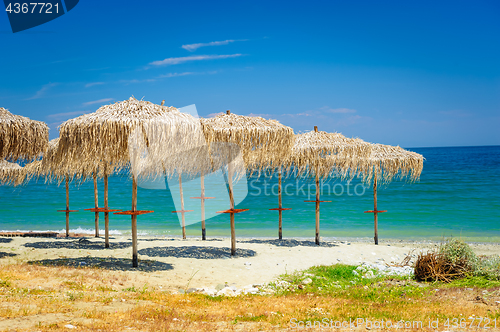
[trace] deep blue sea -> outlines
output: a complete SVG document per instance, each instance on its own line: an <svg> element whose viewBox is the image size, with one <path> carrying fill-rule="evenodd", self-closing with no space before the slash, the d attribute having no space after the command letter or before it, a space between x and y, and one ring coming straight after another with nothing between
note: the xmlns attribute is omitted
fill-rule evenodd
<svg viewBox="0 0 500 332"><path fill-rule="evenodd" d="M445 147L408 149L420 153L425 157L424 168L419 182L396 181L378 188L378 209L389 211L379 215L379 238L427 240L438 240L451 237L460 237L469 241L486 242L500 242L500 146L483 146L479 147ZM0 186L0 231L39 231L43 230L62 231L65 227L65 214L56 211L65 208L65 185L46 184L43 179L18 187ZM333 201L321 204L321 237L329 239L373 239L373 214L362 213L373 208L373 192L371 187L364 187L357 178L349 182L332 179L322 184L322 200ZM277 178L251 177L239 181L235 186L237 208L247 208L251 210L236 215L236 235L246 237L278 237L278 212L268 210L278 207ZM138 209L156 212L138 217L138 234L148 235L181 236L180 215L171 211L181 210L178 179L159 180L152 183L141 183L138 193ZM293 209L283 212L283 237L288 238L313 238L315 234L315 205L304 201L315 197L314 181L307 179L296 179L292 177L283 180L283 207ZM206 201L206 222L207 236L230 236L229 215L215 212L229 208L227 192L222 175L216 174L205 178L206 196L217 197ZM83 210L94 207L92 180L80 184L70 183L70 208L80 211L70 214L70 229L74 231L94 233L94 213ZM189 197L200 196L200 179L183 179L185 210L195 210L186 214L187 236L201 236L200 209L200 200ZM112 175L109 181L109 203L111 208L129 210L131 203L131 179L126 175ZM110 215L110 228L113 234L126 234L130 232L130 216ZM98 182L99 188L99 205L103 206L103 183L101 178ZM104 217L101 213L100 222L101 234L104 227Z"/></svg>

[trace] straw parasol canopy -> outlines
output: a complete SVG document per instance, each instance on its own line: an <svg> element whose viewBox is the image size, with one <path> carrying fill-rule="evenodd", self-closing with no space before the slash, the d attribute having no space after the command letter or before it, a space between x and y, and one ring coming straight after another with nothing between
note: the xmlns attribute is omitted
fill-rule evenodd
<svg viewBox="0 0 500 332"><path fill-rule="evenodd" d="M348 138L339 133L331 133L319 131L316 126L314 131L296 135L295 145L293 147L291 156L288 161L288 168L292 167L298 176L318 176L324 178L331 177L333 172L339 172L342 177L346 176L356 169L366 164L371 152L371 145L368 143L358 138Z"/></svg>
<svg viewBox="0 0 500 332"><path fill-rule="evenodd" d="M234 165L233 161L237 155L238 151L241 152L242 159L246 167L252 170L279 167L289 157L294 141L293 129L282 124L275 120L268 120L258 117L240 116L227 111L226 114L222 114L215 117L201 120L202 125L206 140L210 148L212 155L225 156L227 167L227 178L230 200L230 209L221 213L230 213L231 239L231 255L235 255L236 251L236 243L234 219L234 214L245 211L247 209L235 209L234 202L233 187ZM215 142L219 142L219 151L214 153Z"/></svg>
<svg viewBox="0 0 500 332"><path fill-rule="evenodd" d="M158 158L168 160L167 156L174 151L186 150L192 147L192 139L189 135L199 123L195 118L190 115L179 112L176 108L163 106L140 100L131 97L130 99L101 107L96 112L84 115L67 121L59 126L60 140L57 159L66 159L72 163L77 163L88 160L118 167L128 167L130 163L129 143L134 143L138 133L143 134L151 160Z"/></svg>
<svg viewBox="0 0 500 332"><path fill-rule="evenodd" d="M411 182L417 181L420 177L423 167L424 157L417 153L406 150L398 146L394 146L379 144L372 144L372 151L366 163L358 170L362 174L363 182L370 183L376 179L385 183L389 183L395 178L406 178Z"/></svg>
<svg viewBox="0 0 500 332"><path fill-rule="evenodd" d="M77 179L83 182L95 172L101 177L103 176L105 165L94 162L90 159L86 160L86 163L71 163L64 159L65 160L56 159L59 146L59 138L56 138L49 141L48 147L41 160L37 160L30 163L24 167L26 175L26 181L36 178L44 177L46 182L56 182L59 184L68 177L72 179ZM112 171L111 167L108 172Z"/></svg>
<svg viewBox="0 0 500 332"><path fill-rule="evenodd" d="M91 161L114 167L128 167L131 163L137 165L141 159L141 155L146 152L150 162L145 168L152 174L159 171L173 171L174 164L168 161L168 157L171 153L196 147L198 143L191 134L195 128L199 128L199 121L190 115L179 112L176 108L158 105L131 97L130 99L101 107L96 112L84 115L67 121L59 126L60 138L56 160L66 159L73 165L79 163ZM133 266L138 267L137 246L137 215L153 211L137 211L137 167L132 167L132 210L116 213L131 215L132 221Z"/></svg>
<svg viewBox="0 0 500 332"><path fill-rule="evenodd" d="M206 140L209 145L213 142L224 142L237 144L241 151L246 166L250 168L262 168L278 166L289 157L294 141L293 129L282 124L275 120L267 120L261 117L256 117L244 116L233 114L229 111L212 118L200 118Z"/></svg>
<svg viewBox="0 0 500 332"><path fill-rule="evenodd" d="M8 184L16 186L22 183L24 179L23 168L19 164L6 161L7 160L0 160L0 181L1 185Z"/></svg>
<svg viewBox="0 0 500 332"><path fill-rule="evenodd" d="M66 194L66 210L58 210L58 212L66 212L66 236L69 237L69 213L78 211L69 209L69 180L75 180L84 181L89 177L96 176L103 177L106 169L107 174L112 173L113 170L97 162L93 163L90 159L80 163L68 163L67 160L57 160L56 158L59 147L59 137L49 141L48 147L41 160L37 160L31 163L27 164L24 168L25 177L24 181L28 181L34 178L44 177L46 182L56 182L59 184L65 180ZM96 233L99 231L96 225ZM98 224L98 214L96 221Z"/></svg>
<svg viewBox="0 0 500 332"><path fill-rule="evenodd" d="M297 174L297 176L314 176L316 183L316 200L312 201L308 200L306 202L316 202L316 236L315 241L319 246L320 207L320 203L329 201L321 201L320 196L319 177L326 178L331 176L338 175L345 177L355 169L364 165L371 152L371 145L358 138L348 138L339 133L328 133L323 131L319 131L315 125L314 131L296 135L296 140L290 157L288 161L288 170L293 169ZM340 170L340 174L336 173Z"/></svg>
<svg viewBox="0 0 500 332"><path fill-rule="evenodd" d="M15 161L19 159L34 159L47 148L48 140L48 133L49 129L47 125L40 121L35 121L23 116L14 115L4 108L0 107L0 159L9 159Z"/></svg>
<svg viewBox="0 0 500 332"><path fill-rule="evenodd" d="M372 144L372 151L367 161L358 170L364 183L369 183L373 182L374 204L374 210L365 211L365 213L374 213L374 242L378 246L378 213L388 212L385 210L378 210L377 201L377 191L378 181L388 184L395 178L406 178L411 182L417 181L420 177L423 167L424 157L417 153L406 150L398 146L394 146L379 144Z"/></svg>

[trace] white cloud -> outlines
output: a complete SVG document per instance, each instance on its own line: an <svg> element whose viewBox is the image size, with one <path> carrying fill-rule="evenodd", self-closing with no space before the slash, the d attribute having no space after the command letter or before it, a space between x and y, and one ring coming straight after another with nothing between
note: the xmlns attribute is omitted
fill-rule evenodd
<svg viewBox="0 0 500 332"><path fill-rule="evenodd" d="M243 55L241 54L230 54L228 55L199 55L195 56L179 57L167 58L163 60L154 61L150 63L150 65L157 66L173 65L187 62L207 60L220 59L239 57Z"/></svg>
<svg viewBox="0 0 500 332"><path fill-rule="evenodd" d="M105 98L103 99L97 100L83 103L82 105L84 106L93 105L91 104L105 103L110 101L114 99L112 98Z"/></svg>
<svg viewBox="0 0 500 332"><path fill-rule="evenodd" d="M59 84L57 83L48 83L50 84L43 85L41 89L36 92L34 96L31 97L26 99L27 100L39 99L40 98L44 96L49 89Z"/></svg>
<svg viewBox="0 0 500 332"><path fill-rule="evenodd" d="M247 41L247 39L244 39L240 40L233 40L217 41L205 43L198 43L192 44L182 45L182 48L186 50L191 52L196 50L201 47L212 46L216 46L225 45L238 41Z"/></svg>
<svg viewBox="0 0 500 332"><path fill-rule="evenodd" d="M357 111L353 109L343 108L339 108L333 109L329 107L325 106L323 107L321 107L320 110L321 110L328 113L343 114L354 113L358 112Z"/></svg>
<svg viewBox="0 0 500 332"><path fill-rule="evenodd" d="M144 83L149 83L158 81L165 78L169 78L186 76L195 75L210 75L218 73L218 71L209 71L207 72L180 72L168 73L157 76L153 78L145 79L120 80L119 83L127 84Z"/></svg>
<svg viewBox="0 0 500 332"><path fill-rule="evenodd" d="M261 117L267 119L275 119L273 118L277 115L273 114L257 113L251 113L246 116L255 117Z"/></svg>
<svg viewBox="0 0 500 332"><path fill-rule="evenodd" d="M224 112L219 112L215 113L211 113L206 116L209 118L215 117L217 116L227 114Z"/></svg>
<svg viewBox="0 0 500 332"><path fill-rule="evenodd" d="M138 80L140 79L125 80L121 80L117 82L127 84L142 83L149 83L157 81L157 79L156 78L153 78L149 79L144 79Z"/></svg>
<svg viewBox="0 0 500 332"><path fill-rule="evenodd" d="M59 113L47 115L47 118L53 119L57 119L66 118L73 116L85 114L88 111L75 111L71 112Z"/></svg>
<svg viewBox="0 0 500 332"><path fill-rule="evenodd" d="M102 85L106 83L102 82L91 82L93 83L89 83L85 85L85 88L87 88L98 85Z"/></svg>
<svg viewBox="0 0 500 332"><path fill-rule="evenodd" d="M304 116L308 117L313 116L317 116L318 114L318 112L316 111L305 111L307 112L295 113L292 114L290 113L281 114L281 116L292 117L297 117Z"/></svg>
<svg viewBox="0 0 500 332"><path fill-rule="evenodd" d="M167 78L176 77L192 75L202 74L203 73L189 72L182 72L180 73L169 73L157 76L159 77L157 78Z"/></svg>

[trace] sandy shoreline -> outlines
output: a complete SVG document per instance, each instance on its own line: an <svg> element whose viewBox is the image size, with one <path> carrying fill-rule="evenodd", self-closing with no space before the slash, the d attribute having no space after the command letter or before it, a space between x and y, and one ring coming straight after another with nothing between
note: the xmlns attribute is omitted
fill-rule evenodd
<svg viewBox="0 0 500 332"><path fill-rule="evenodd" d="M241 287L251 284L260 284L270 282L283 273L306 269L315 265L329 265L338 263L353 264L384 262L388 264L400 263L409 254L417 256L419 252L437 248L439 242L393 240L385 241L378 245L367 242L339 241L323 241L321 246L316 246L312 240L304 239L279 241L275 239L257 238L242 238L237 241L238 257L231 258L229 254L230 238L215 238L204 241L198 238L183 239L170 237L139 237L139 269L131 268L131 241L129 236L115 236L110 239L111 248L104 249L104 239L87 236L70 238L0 237L0 264L13 264L25 262L34 262L51 265L56 264L78 267L98 266L115 273L125 273L135 281L137 288L146 284L175 292L188 287L215 287L221 283ZM473 243L471 246L478 255L500 255L500 245L489 243Z"/></svg>

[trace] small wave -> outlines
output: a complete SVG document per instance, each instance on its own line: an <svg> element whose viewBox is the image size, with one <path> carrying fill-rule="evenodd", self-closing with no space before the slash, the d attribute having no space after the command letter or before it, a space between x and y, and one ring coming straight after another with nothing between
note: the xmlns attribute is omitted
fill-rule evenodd
<svg viewBox="0 0 500 332"><path fill-rule="evenodd" d="M18 229L16 230L0 230L0 232L15 232L26 233L30 232L43 233L54 232L61 233L65 233L67 229L53 230L26 230ZM95 230L93 229L86 229L79 227L78 228L69 230L70 234L71 233L95 234ZM120 235L124 234L121 231L117 230L109 230L109 234L112 235ZM100 229L100 233L104 232Z"/></svg>
<svg viewBox="0 0 500 332"><path fill-rule="evenodd" d="M70 233L78 233L89 234L93 234L95 233L95 229L86 229L79 227L78 228L69 230ZM111 230L110 228L109 233L111 235L120 235L124 234L120 231L118 230ZM63 230L56 230L56 232L63 233L67 232L66 231L66 229L61 229ZM99 232L102 233L104 232L104 229L100 229Z"/></svg>

